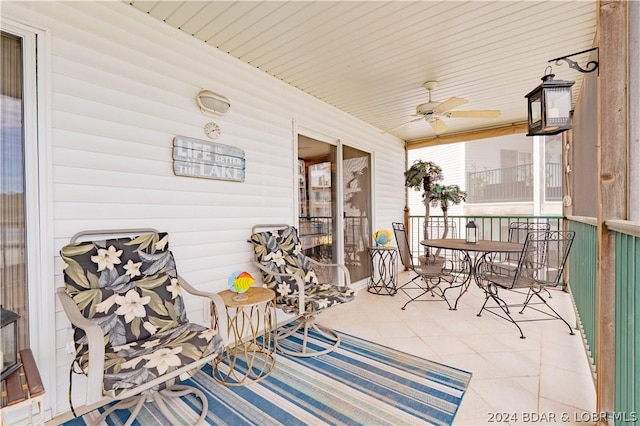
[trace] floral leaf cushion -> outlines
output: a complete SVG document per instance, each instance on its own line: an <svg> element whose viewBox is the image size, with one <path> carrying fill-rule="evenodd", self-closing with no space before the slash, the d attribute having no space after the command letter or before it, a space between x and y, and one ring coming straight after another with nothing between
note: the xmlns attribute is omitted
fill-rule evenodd
<svg viewBox="0 0 640 426"><path fill-rule="evenodd" d="M222 352L223 348L221 339L216 330L207 328L193 323L186 323L166 331L158 333L145 340L134 342L119 346L112 346L105 351L105 364L103 384L103 393L116 399L121 393L209 355ZM178 378L174 378L144 392L146 393L161 390L176 383ZM89 370L87 357L82 357L79 361L80 366L85 373ZM196 373L199 367L179 375L179 379L184 380Z"/></svg>
<svg viewBox="0 0 640 426"><path fill-rule="evenodd" d="M354 291L349 289L332 284L327 284L323 283L309 289L305 290L305 312L317 312L331 306L351 301L355 296ZM299 311L299 298L295 296L282 297L282 304L288 307L294 307Z"/></svg>
<svg viewBox="0 0 640 426"><path fill-rule="evenodd" d="M291 226L281 229L256 233L251 236L250 240L253 244L256 260L269 270L280 273L293 274L299 276L304 282L305 289L318 284L318 279L302 249L302 246L295 228ZM282 303L283 297L299 294L298 282L292 277L272 275L262 271L262 276L264 284L276 292L276 303Z"/></svg>
<svg viewBox="0 0 640 426"><path fill-rule="evenodd" d="M100 325L105 337L105 392L113 396L131 387L198 359L220 349L220 337L217 332L188 322L173 256L169 249L167 233L148 233L136 237L72 243L61 249L61 255L66 264L64 271L65 290L73 299L84 317ZM87 372L88 352L87 339L83 330L76 327L74 337L76 348L76 359L83 371ZM166 360L160 363L150 362L156 358Z"/></svg>
<svg viewBox="0 0 640 426"><path fill-rule="evenodd" d="M305 310L309 312L317 311L339 303L344 303L353 299L355 292L332 284L319 284L318 279L310 264L309 260L302 250L302 246L295 227L291 226L278 230L255 233L249 238L253 245L257 261L270 270L281 273L294 274L302 278L305 285ZM263 283L276 292L276 305L299 308L299 291L297 281L292 277L275 276L262 271Z"/></svg>

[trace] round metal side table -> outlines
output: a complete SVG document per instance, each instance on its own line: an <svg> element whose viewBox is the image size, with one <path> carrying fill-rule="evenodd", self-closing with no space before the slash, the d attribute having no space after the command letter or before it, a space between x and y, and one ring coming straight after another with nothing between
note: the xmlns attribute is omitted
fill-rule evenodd
<svg viewBox="0 0 640 426"><path fill-rule="evenodd" d="M225 352L215 360L213 367L213 378L223 384L231 386L243 385L256 382L268 376L274 370L276 361L275 340L276 309L274 304L275 292L270 289L259 287L251 287L246 293L240 294L227 290L219 293L225 303L228 322L228 332L230 344Z"/></svg>
<svg viewBox="0 0 640 426"><path fill-rule="evenodd" d="M397 292L397 249L393 247L374 246L369 248L371 264L370 278L367 287L367 291L374 294L383 295L387 295L394 296Z"/></svg>

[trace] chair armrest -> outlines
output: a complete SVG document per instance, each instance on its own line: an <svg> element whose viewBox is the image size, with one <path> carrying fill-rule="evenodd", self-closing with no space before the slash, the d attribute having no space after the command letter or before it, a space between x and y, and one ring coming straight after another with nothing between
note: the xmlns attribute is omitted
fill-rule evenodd
<svg viewBox="0 0 640 426"><path fill-rule="evenodd" d="M56 291L64 311L70 322L75 326L83 330L87 336L88 346L88 363L89 369L87 375L87 405L97 402L103 398L103 383L105 356L105 351L104 336L101 327L83 316L73 299L68 295L63 287L59 287Z"/></svg>
<svg viewBox="0 0 640 426"><path fill-rule="evenodd" d="M185 279L178 275L178 281L181 287L189 293L198 296L208 298L213 304L215 312L212 312L211 319L211 326L217 325L218 331L222 339L224 348L228 345L227 322L226 310L225 305L221 297L216 293L207 292L198 290L189 284Z"/></svg>
<svg viewBox="0 0 640 426"><path fill-rule="evenodd" d="M311 264L322 267L334 267L339 269L343 274L345 285L349 289L351 286L350 274L345 265L341 264L326 263L320 262L308 257L307 259L309 260Z"/></svg>
<svg viewBox="0 0 640 426"><path fill-rule="evenodd" d="M275 272L267 268L260 263L255 260L251 260L251 263L265 273L270 275L277 276L294 278L297 283L299 291L299 314L305 313L305 301L304 282L297 274L283 273Z"/></svg>

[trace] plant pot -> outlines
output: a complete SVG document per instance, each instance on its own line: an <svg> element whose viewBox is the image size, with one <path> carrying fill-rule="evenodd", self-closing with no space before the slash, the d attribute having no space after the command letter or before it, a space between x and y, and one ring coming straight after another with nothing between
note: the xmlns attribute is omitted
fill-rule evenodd
<svg viewBox="0 0 640 426"><path fill-rule="evenodd" d="M437 257L432 255L426 256L422 255L418 257L418 258L420 265L424 266L435 267L440 267L440 268L444 267L446 260L446 258L441 256L437 256Z"/></svg>

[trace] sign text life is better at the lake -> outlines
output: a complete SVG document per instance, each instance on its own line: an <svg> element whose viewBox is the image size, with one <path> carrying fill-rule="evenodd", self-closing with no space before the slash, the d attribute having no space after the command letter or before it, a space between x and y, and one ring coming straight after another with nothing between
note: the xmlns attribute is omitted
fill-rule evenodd
<svg viewBox="0 0 640 426"><path fill-rule="evenodd" d="M182 136L175 136L173 149L174 171L175 175L180 176L196 177L214 179L243 182L245 178L245 155L243 150L235 147Z"/></svg>

